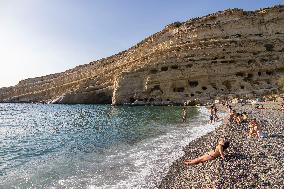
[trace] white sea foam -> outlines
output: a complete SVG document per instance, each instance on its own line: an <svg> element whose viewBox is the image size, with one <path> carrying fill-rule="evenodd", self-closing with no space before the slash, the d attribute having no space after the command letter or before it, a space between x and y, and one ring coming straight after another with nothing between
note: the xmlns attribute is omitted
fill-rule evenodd
<svg viewBox="0 0 284 189"><path fill-rule="evenodd" d="M183 148L191 141L215 129L221 122L213 124L208 124L208 110L203 107L199 107L199 115L191 119L189 123L176 125L170 124L165 127L162 127L163 131L166 129L166 134L155 136L152 138L147 138L131 145L128 143L115 145L108 149L104 150L101 154L97 152L91 153L85 153L71 156L65 155L61 156L51 155L42 157L30 162L25 165L26 170L18 170L9 174L6 178L7 183L13 183L24 188L39 188L62 189L72 188L105 189L122 189L135 188L140 189L147 188L156 188L159 183L168 170L171 164L177 159L184 155Z"/></svg>
<svg viewBox="0 0 284 189"><path fill-rule="evenodd" d="M122 151L118 154L107 157L106 162L106 167L110 167L117 165L117 169L113 168L107 171L112 171L112 174L117 175L117 177L107 177L95 175L92 179L92 183L86 188L91 189L105 189L128 188L156 188L158 184L173 162L185 154L181 149L191 141L213 130L222 123L220 122L211 125L207 124L208 120L208 113L206 108L202 107L200 109L200 114L190 125L192 126L183 127L158 138L142 142L128 150ZM124 179L121 179L119 175L123 175Z"/></svg>

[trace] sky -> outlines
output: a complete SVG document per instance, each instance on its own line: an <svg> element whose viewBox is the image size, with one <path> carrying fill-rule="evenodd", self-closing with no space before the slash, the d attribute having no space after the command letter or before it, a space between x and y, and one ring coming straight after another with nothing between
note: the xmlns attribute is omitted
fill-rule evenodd
<svg viewBox="0 0 284 189"><path fill-rule="evenodd" d="M266 7L270 7L279 4L284 4L284 0L197 0L83 0L0 0L0 87L7 87L17 84L20 80L55 73L61 72L79 65L86 64L92 61L107 57L129 48L142 40L146 37L155 33L161 30L167 25L176 21L185 21L192 18L205 15L229 8L241 8L245 10L253 10Z"/></svg>

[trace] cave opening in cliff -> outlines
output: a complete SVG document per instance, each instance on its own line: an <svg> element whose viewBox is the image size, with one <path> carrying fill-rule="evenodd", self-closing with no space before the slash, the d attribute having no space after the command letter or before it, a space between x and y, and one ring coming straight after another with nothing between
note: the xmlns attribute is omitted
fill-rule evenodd
<svg viewBox="0 0 284 189"><path fill-rule="evenodd" d="M167 71L168 69L168 67L166 65L165 67L161 67L161 71Z"/></svg>
<svg viewBox="0 0 284 189"><path fill-rule="evenodd" d="M249 73L246 78L249 80L251 80L253 77L254 76L253 73Z"/></svg>
<svg viewBox="0 0 284 189"><path fill-rule="evenodd" d="M173 91L176 92L184 92L185 88L183 87L177 87L179 88L174 88Z"/></svg>
<svg viewBox="0 0 284 189"><path fill-rule="evenodd" d="M192 87L197 87L199 83L197 82L199 81L189 81L189 86Z"/></svg>
<svg viewBox="0 0 284 189"><path fill-rule="evenodd" d="M274 45L270 44L265 44L264 46L266 49L266 51L273 51Z"/></svg>
<svg viewBox="0 0 284 189"><path fill-rule="evenodd" d="M151 92L156 90L160 90L161 91L160 85L155 85L151 90Z"/></svg>
<svg viewBox="0 0 284 189"><path fill-rule="evenodd" d="M229 90L231 90L232 86L230 82L231 81L224 81L222 84Z"/></svg>
<svg viewBox="0 0 284 189"><path fill-rule="evenodd" d="M188 64L187 63L186 68L190 68L194 65L191 64Z"/></svg>
<svg viewBox="0 0 284 189"><path fill-rule="evenodd" d="M86 94L82 99L82 97L77 99L76 103L87 104L111 104L112 102L112 96L110 92L108 91L101 91L99 92ZM72 104L72 102L69 103Z"/></svg>
<svg viewBox="0 0 284 189"><path fill-rule="evenodd" d="M159 70L154 69L150 70L150 72L151 74L155 74L159 72L157 71Z"/></svg>
<svg viewBox="0 0 284 189"><path fill-rule="evenodd" d="M255 60L251 59L247 61L249 62L248 63L249 65L256 62Z"/></svg>
<svg viewBox="0 0 284 189"><path fill-rule="evenodd" d="M154 98L150 98L149 101L150 102L154 102Z"/></svg>
<svg viewBox="0 0 284 189"><path fill-rule="evenodd" d="M273 72L271 71L266 71L266 74L269 75L273 75Z"/></svg>
<svg viewBox="0 0 284 189"><path fill-rule="evenodd" d="M130 96L129 101L130 103L134 103L135 102L135 98L131 97Z"/></svg>
<svg viewBox="0 0 284 189"><path fill-rule="evenodd" d="M236 76L240 77L244 77L244 73L243 72L239 72L235 74L237 75Z"/></svg>
<svg viewBox="0 0 284 189"><path fill-rule="evenodd" d="M171 68L174 69L178 69L178 66L176 65L172 65Z"/></svg>

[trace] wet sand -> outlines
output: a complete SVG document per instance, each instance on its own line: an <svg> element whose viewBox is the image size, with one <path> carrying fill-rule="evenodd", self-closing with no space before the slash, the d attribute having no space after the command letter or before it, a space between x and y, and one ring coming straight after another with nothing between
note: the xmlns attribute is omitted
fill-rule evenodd
<svg viewBox="0 0 284 189"><path fill-rule="evenodd" d="M182 189L191 188L204 189L208 188L213 189L264 189L284 189L284 113L273 109L278 108L271 105L266 107L270 109L256 109L251 105L241 105L239 104L232 108L239 112L247 111L249 118L255 118L262 123L263 131L268 134L267 138L260 139L254 138L248 138L246 134L248 128L238 126L234 124L223 125L219 127L214 131L195 140L183 149L186 154L172 164L167 174L161 182L158 188L163 189ZM225 160L217 159L201 164L190 166L185 166L182 162L186 159L192 159L214 149L220 137L226 137L230 142L230 146L225 155Z"/></svg>

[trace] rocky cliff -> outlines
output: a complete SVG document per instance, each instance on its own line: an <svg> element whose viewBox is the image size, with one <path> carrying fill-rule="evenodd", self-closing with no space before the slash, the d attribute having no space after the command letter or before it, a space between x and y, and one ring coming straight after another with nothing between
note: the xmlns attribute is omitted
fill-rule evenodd
<svg viewBox="0 0 284 189"><path fill-rule="evenodd" d="M0 89L0 102L41 102L64 103L111 103L115 104L134 103L141 104L150 103L157 104L182 103L186 100L198 99L198 101L205 102L217 96L225 95L246 97L251 96L256 96L280 92L276 81L279 77L284 76L284 5L258 10L253 12L236 9L231 9L201 17L192 19L183 23L176 22L167 26L161 31L149 37L127 50L113 56L70 69L64 72L20 81L16 86Z"/></svg>

